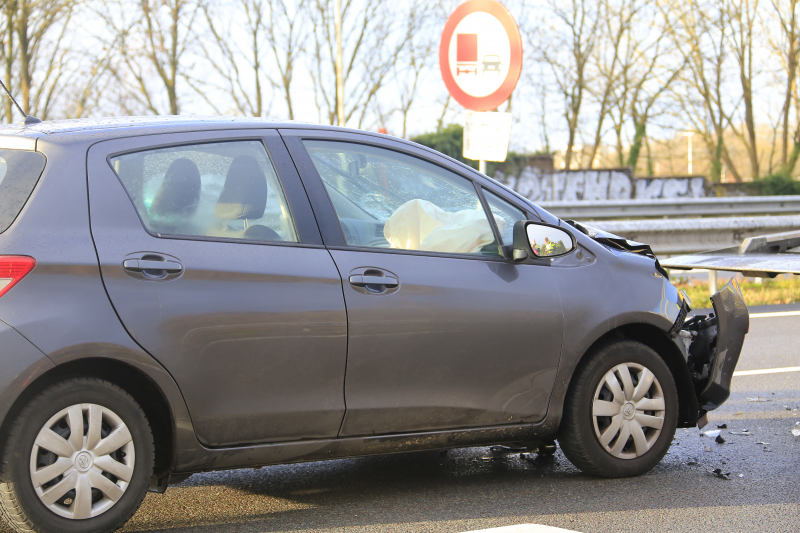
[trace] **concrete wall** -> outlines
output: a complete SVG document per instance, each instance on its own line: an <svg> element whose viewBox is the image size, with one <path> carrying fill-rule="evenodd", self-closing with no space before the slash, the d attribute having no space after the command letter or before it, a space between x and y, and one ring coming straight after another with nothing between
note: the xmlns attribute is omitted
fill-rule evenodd
<svg viewBox="0 0 800 533"><path fill-rule="evenodd" d="M529 166L521 172L519 176L506 175L498 171L493 177L535 202L550 201L611 200L666 198L700 198L706 196L705 179L700 177L652 178L633 178L628 169L602 170L581 170L547 173Z"/></svg>

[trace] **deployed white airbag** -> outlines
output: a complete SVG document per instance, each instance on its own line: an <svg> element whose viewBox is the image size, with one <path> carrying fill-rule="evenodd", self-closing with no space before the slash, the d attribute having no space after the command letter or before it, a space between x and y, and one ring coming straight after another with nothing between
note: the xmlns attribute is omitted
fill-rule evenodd
<svg viewBox="0 0 800 533"><path fill-rule="evenodd" d="M489 223L482 209L475 209L452 212L445 211L429 201L413 199L400 206L385 223L384 235L393 248L451 253L477 253L484 246L491 243L495 240ZM502 233L505 228L505 220L497 218L498 229Z"/></svg>

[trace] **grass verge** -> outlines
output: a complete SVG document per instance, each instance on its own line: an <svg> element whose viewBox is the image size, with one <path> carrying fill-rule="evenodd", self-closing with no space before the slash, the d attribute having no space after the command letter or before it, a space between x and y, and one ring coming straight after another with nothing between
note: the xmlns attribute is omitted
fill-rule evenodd
<svg viewBox="0 0 800 533"><path fill-rule="evenodd" d="M794 276L788 279L765 279L760 283L747 281L739 282L747 306L779 304L788 304L800 302L800 277ZM692 302L692 307L698 309L712 307L709 298L709 292L708 281L694 279L690 281L682 281L678 280L675 284L679 290L685 290ZM719 287L724 286L728 279L720 277L717 282Z"/></svg>

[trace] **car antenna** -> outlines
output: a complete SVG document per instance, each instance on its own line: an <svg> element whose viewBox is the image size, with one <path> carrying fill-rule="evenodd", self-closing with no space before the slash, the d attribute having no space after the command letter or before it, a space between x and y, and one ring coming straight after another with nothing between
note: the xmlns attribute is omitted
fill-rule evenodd
<svg viewBox="0 0 800 533"><path fill-rule="evenodd" d="M42 122L40 119L34 116L26 114L14 98L8 89L2 81L0 81L0 85L5 91L8 96L18 109L24 117L24 124L28 125Z"/></svg>

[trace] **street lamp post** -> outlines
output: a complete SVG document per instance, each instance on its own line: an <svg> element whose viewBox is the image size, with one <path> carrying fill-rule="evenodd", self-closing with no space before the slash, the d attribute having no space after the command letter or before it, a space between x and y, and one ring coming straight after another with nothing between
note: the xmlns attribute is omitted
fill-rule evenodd
<svg viewBox="0 0 800 533"><path fill-rule="evenodd" d="M687 160L688 166L688 175L693 175L692 149L692 138L695 132L686 132L683 135L687 137L688 143Z"/></svg>

